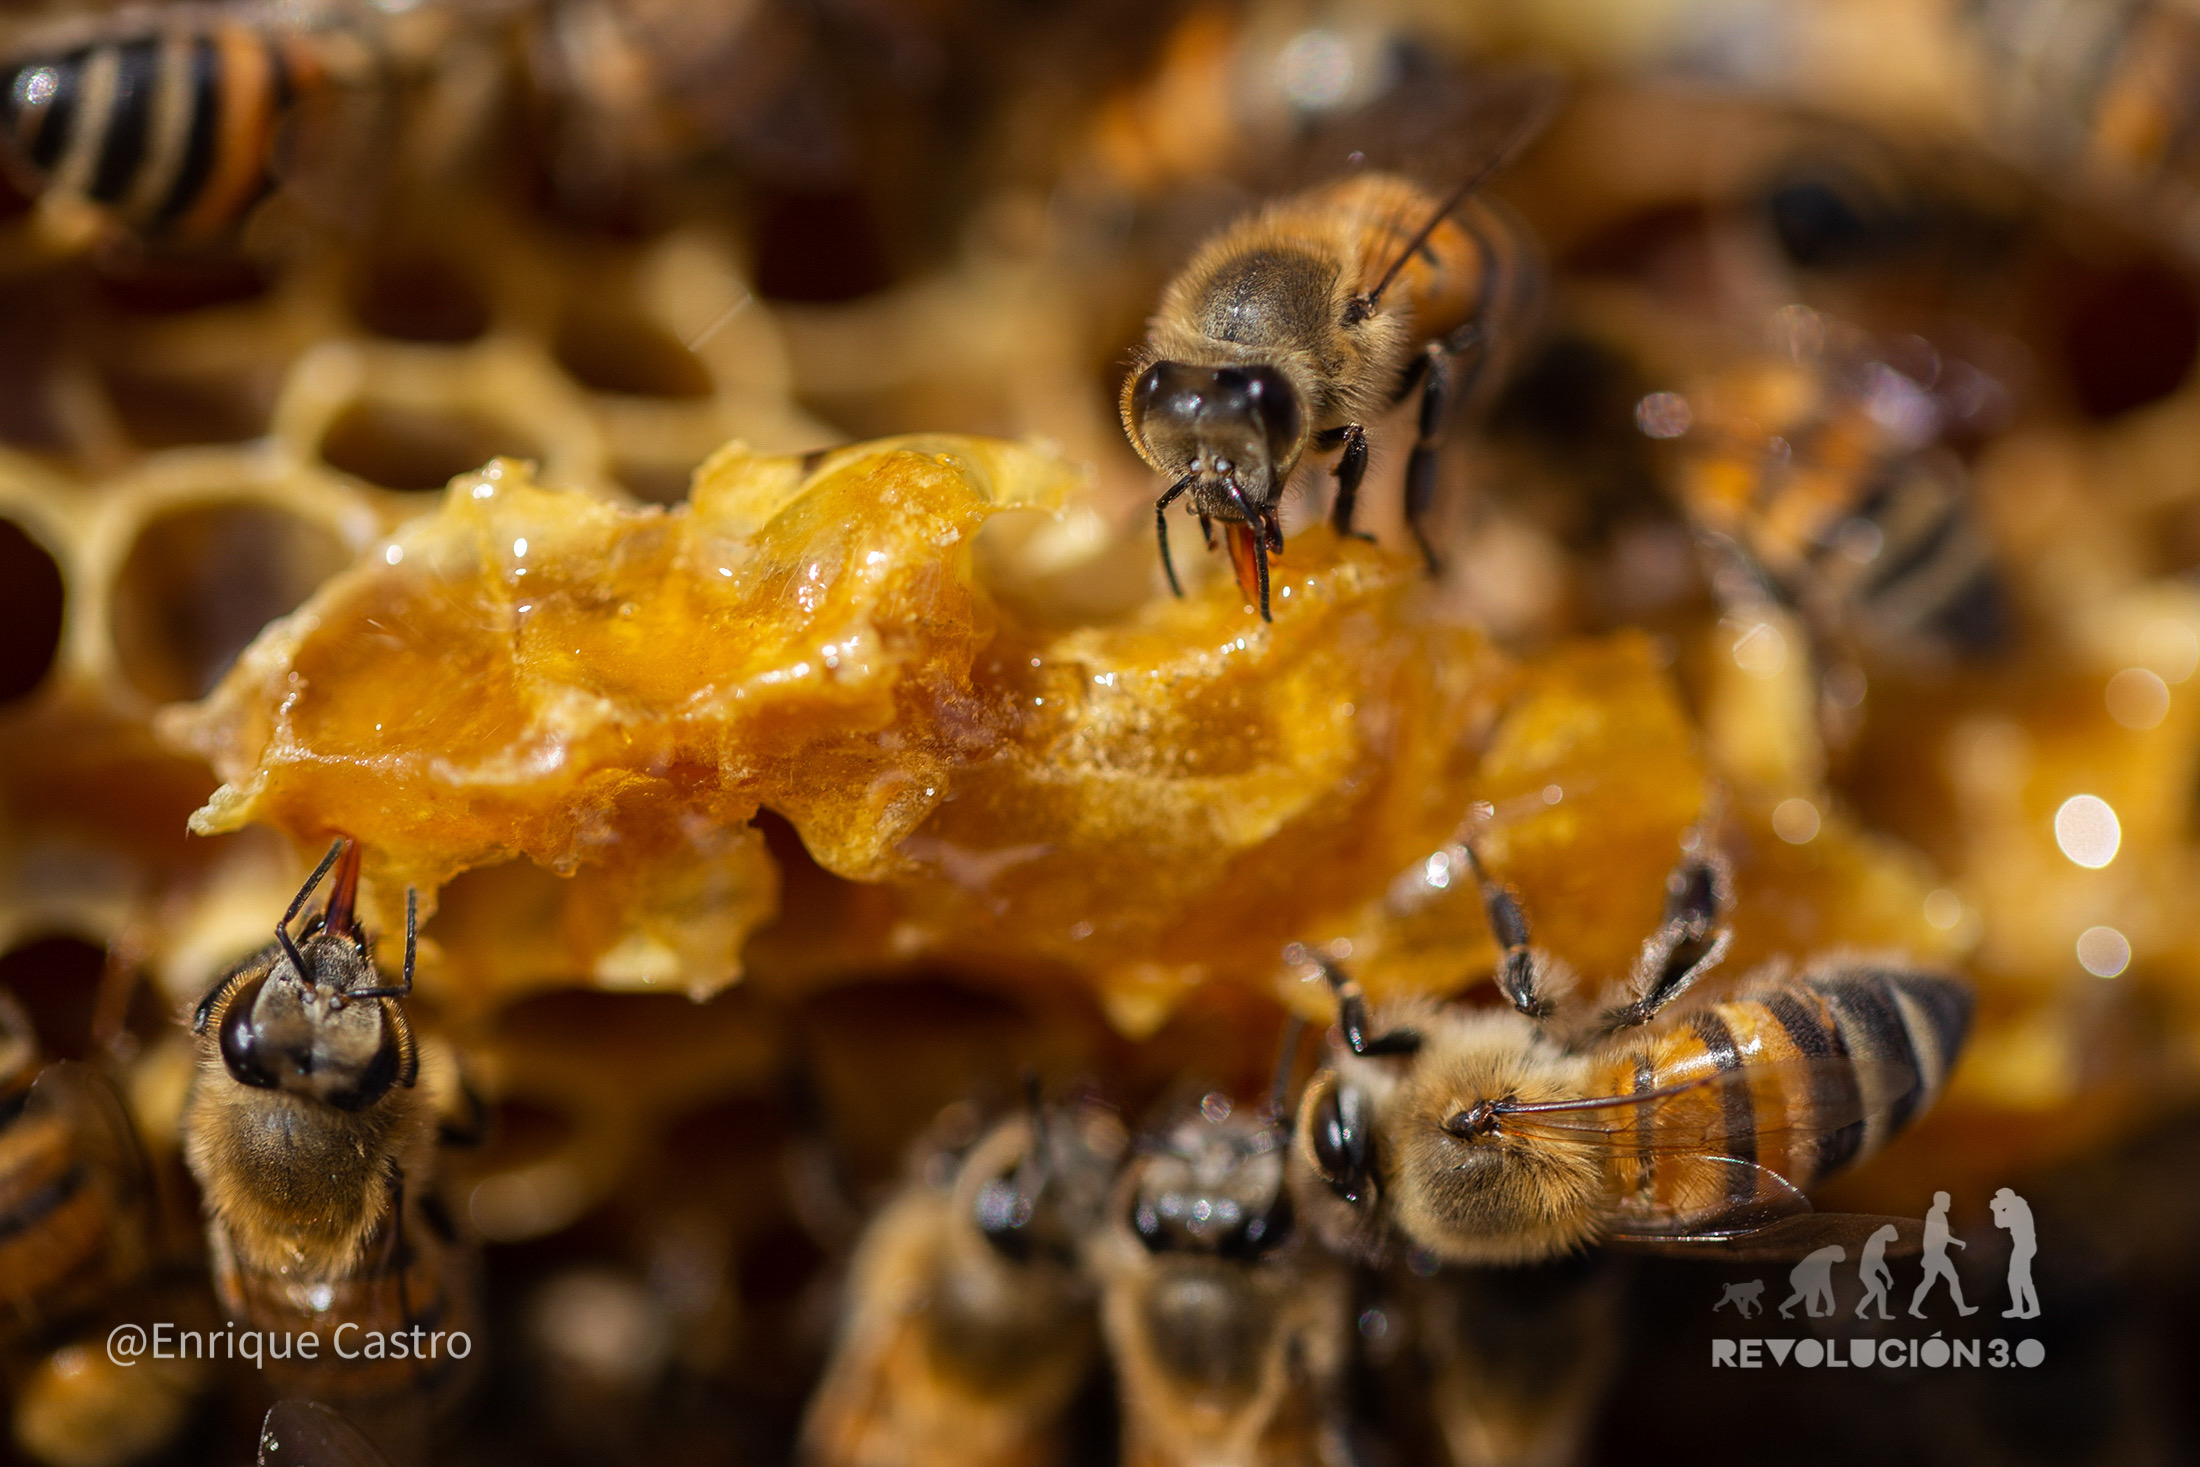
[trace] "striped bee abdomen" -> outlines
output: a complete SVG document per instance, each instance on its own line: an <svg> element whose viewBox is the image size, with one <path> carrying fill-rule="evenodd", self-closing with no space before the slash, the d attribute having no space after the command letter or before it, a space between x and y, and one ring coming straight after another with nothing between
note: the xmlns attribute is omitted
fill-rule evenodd
<svg viewBox="0 0 2200 1467"><path fill-rule="evenodd" d="M1929 1107L1943 1086L1967 1033L1973 1001L1968 986L1955 977L1859 959L1832 961L1700 1009L1617 1061L1610 1076L1611 1093L1656 1091L1723 1074L1739 1083L1712 1085L1659 1104L1650 1114L1648 1141L1700 1143L1700 1151L1753 1163L1804 1190L1871 1155ZM1645 1155L1651 1167L1667 1163Z"/></svg>
<svg viewBox="0 0 2200 1467"><path fill-rule="evenodd" d="M179 25L101 39L68 49L18 56L7 69L0 125L18 168L38 192L98 206L141 234L206 240L233 229L275 185L278 140L299 99L328 81L308 35L219 19L195 27Z"/></svg>

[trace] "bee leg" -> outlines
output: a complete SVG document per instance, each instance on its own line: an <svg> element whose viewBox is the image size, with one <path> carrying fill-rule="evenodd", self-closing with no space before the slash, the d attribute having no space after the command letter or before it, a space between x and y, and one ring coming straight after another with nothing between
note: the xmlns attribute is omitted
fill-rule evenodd
<svg viewBox="0 0 2200 1467"><path fill-rule="evenodd" d="M403 998L412 992L417 950L417 889L408 888L405 957L399 985L355 989L350 992L351 998Z"/></svg>
<svg viewBox="0 0 2200 1467"><path fill-rule="evenodd" d="M1407 464L1404 493L1404 518L1423 554L1431 576L1441 574L1441 563L1427 535L1423 520L1433 499L1446 416L1450 400L1449 344L1438 342L1427 347L1422 377L1417 439Z"/></svg>
<svg viewBox="0 0 2200 1467"><path fill-rule="evenodd" d="M1201 513L1199 520L1202 531L1206 549L1211 553L1215 547L1212 517Z"/></svg>
<svg viewBox="0 0 2200 1467"><path fill-rule="evenodd" d="M1395 1029L1379 1035L1369 1034L1371 1023L1363 991L1357 981L1326 955L1295 945L1286 957L1312 962L1320 969L1336 995L1339 1027L1349 1049L1357 1056L1411 1055L1419 1051L1422 1041L1418 1032L1408 1028Z"/></svg>
<svg viewBox="0 0 2200 1467"><path fill-rule="evenodd" d="M1502 952L1495 980L1503 994L1521 1014L1539 1021L1552 1015L1555 1007L1550 999L1538 991L1538 975L1530 945L1530 928L1516 892L1488 876L1473 845L1467 847L1469 860L1479 884L1492 933Z"/></svg>
<svg viewBox="0 0 2200 1467"><path fill-rule="evenodd" d="M1372 541L1374 537L1370 534L1354 530L1352 524L1356 506L1356 498L1368 465L1368 448L1364 425L1353 423L1336 430L1344 451L1334 470L1337 486L1332 512L1332 525L1338 535Z"/></svg>
<svg viewBox="0 0 2200 1467"><path fill-rule="evenodd" d="M1272 622L1270 603L1270 575L1269 566L1270 544L1265 526L1261 522L1255 521L1250 536L1255 562L1260 616L1264 623Z"/></svg>
<svg viewBox="0 0 2200 1467"><path fill-rule="evenodd" d="M1604 1016L1607 1033L1646 1023L1722 960L1731 942L1731 932L1723 919L1731 898L1731 875L1724 860L1706 848L1686 855L1668 876L1665 914L1659 930L1646 942L1632 983L1638 997Z"/></svg>
<svg viewBox="0 0 2200 1467"><path fill-rule="evenodd" d="M1155 520L1160 554L1171 590L1179 599L1184 593L1170 554L1165 514L1166 508L1186 491L1190 483L1190 475L1174 483L1157 501L1155 507Z"/></svg>

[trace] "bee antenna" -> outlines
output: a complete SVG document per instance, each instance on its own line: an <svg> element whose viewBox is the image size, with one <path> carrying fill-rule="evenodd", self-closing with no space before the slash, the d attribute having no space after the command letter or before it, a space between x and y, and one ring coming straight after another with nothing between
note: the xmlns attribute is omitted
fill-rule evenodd
<svg viewBox="0 0 2200 1467"><path fill-rule="evenodd" d="M352 990L350 996L356 998L406 997L412 992L415 968L417 931L417 889L408 887L405 956L399 985Z"/></svg>
<svg viewBox="0 0 2200 1467"><path fill-rule="evenodd" d="M1345 325L1356 325L1374 315L1383 294L1405 265L1424 246L1437 228L1496 172L1511 161L1522 145L1540 131L1556 104L1557 92L1553 88L1536 99L1529 112L1516 124L1509 143L1497 149L1444 200L1396 257L1372 289L1351 299L1346 310Z"/></svg>
<svg viewBox="0 0 2200 1467"><path fill-rule="evenodd" d="M1266 1105L1271 1120L1285 1130L1289 1130L1287 1103L1299 1047L1307 1022L1303 1014L1293 1011L1289 1016L1284 1027L1277 1060Z"/></svg>
<svg viewBox="0 0 2200 1467"><path fill-rule="evenodd" d="M301 951L289 931L289 925L296 917L314 890L349 843L349 838L339 836L296 894L275 928L278 941L293 965L300 983L310 982L308 970Z"/></svg>

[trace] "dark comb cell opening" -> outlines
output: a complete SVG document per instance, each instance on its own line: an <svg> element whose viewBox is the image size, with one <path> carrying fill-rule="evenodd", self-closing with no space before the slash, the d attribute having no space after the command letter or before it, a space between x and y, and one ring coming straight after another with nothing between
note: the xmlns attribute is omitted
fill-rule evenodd
<svg viewBox="0 0 2200 1467"><path fill-rule="evenodd" d="M852 192L816 193L779 192L769 197L761 208L755 248L756 293L768 299L816 303L842 302L871 294L892 284L892 275L870 207L863 197Z"/></svg>
<svg viewBox="0 0 2200 1467"><path fill-rule="evenodd" d="M613 472L620 483L639 500L650 503L669 505L683 502L688 496L694 467L654 463L641 463L623 460L614 463Z"/></svg>
<svg viewBox="0 0 2200 1467"><path fill-rule="evenodd" d="M2185 382L2200 351L2200 303L2189 280L2157 262L2142 262L2084 280L2070 302L2064 333L2065 366L2079 404L2095 418L2108 419L2167 397Z"/></svg>
<svg viewBox="0 0 2200 1467"><path fill-rule="evenodd" d="M145 525L124 563L114 591L113 622L116 651L126 678L145 696L159 702L195 699L208 693L267 622L290 611L351 559L343 544L328 529L264 504L243 502L190 507L164 514Z"/></svg>
<svg viewBox="0 0 2200 1467"><path fill-rule="evenodd" d="M65 588L61 572L51 556L29 535L12 522L0 518L0 706L28 696L44 680L55 659L62 628Z"/></svg>
<svg viewBox="0 0 2200 1467"><path fill-rule="evenodd" d="M494 456L540 458L539 446L508 427L470 414L436 412L371 401L356 404L336 418L324 435L320 450L323 460L336 469L385 488L404 491L440 491L452 476L476 470Z"/></svg>
<svg viewBox="0 0 2200 1467"><path fill-rule="evenodd" d="M695 399L709 396L712 384L707 370L678 340L646 320L611 310L581 306L567 313L552 344L559 365L582 386L605 393L669 399Z"/></svg>
<svg viewBox="0 0 2200 1467"><path fill-rule="evenodd" d="M130 439L140 447L155 450L184 445L235 443L257 438L266 432L273 405L275 381L205 374L194 377L148 372L118 362L101 370L107 396Z"/></svg>
<svg viewBox="0 0 2200 1467"><path fill-rule="evenodd" d="M106 965L105 948L72 936L52 936L32 940L0 956L0 988L11 992L23 1005L38 1036L41 1052L50 1059L85 1059L92 1048L92 1028L100 981Z"/></svg>
<svg viewBox="0 0 2200 1467"><path fill-rule="evenodd" d="M353 291L353 311L363 325L376 334L399 340L445 344L469 342L483 335L490 323L489 303L478 282L453 264L437 256L414 253L374 258Z"/></svg>

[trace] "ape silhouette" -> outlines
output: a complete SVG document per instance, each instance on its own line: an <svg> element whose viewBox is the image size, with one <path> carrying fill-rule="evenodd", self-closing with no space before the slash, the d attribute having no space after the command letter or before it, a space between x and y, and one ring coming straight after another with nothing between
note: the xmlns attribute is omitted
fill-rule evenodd
<svg viewBox="0 0 2200 1467"><path fill-rule="evenodd" d="M1893 1284L1893 1277L1885 1261L1885 1249L1899 1236L1899 1229L1893 1224L1887 1224L1872 1233L1863 1246L1859 1264L1860 1278L1867 1292L1856 1308L1856 1317L1867 1317L1870 1306L1876 1300L1880 1309L1880 1319L1892 1319L1889 1292Z"/></svg>
<svg viewBox="0 0 2200 1467"><path fill-rule="evenodd" d="M1802 1259L1789 1276L1794 1292L1780 1307L1781 1317L1790 1317L1793 1304L1803 1302L1810 1317L1826 1317L1834 1314L1836 1308L1831 1277L1832 1267L1846 1258L1845 1250L1836 1244L1811 1252Z"/></svg>
<svg viewBox="0 0 2200 1467"><path fill-rule="evenodd" d="M1740 1317L1747 1318L1762 1311L1762 1295L1765 1287L1764 1280L1751 1280L1745 1282L1728 1284L1720 1299L1714 1306L1714 1312L1730 1303L1735 1306Z"/></svg>

